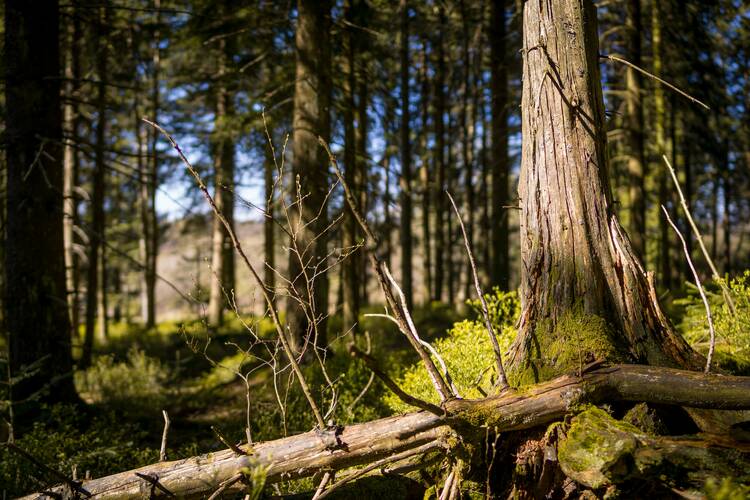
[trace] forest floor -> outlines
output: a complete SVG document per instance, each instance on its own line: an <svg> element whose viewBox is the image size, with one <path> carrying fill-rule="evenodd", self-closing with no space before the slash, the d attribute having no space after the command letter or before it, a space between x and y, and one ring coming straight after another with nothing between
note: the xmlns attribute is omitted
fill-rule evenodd
<svg viewBox="0 0 750 500"><path fill-rule="evenodd" d="M243 321L251 326L255 335L263 341L274 337L271 321L227 314L223 327L211 330L200 320L166 321L147 331L137 324L112 323L108 340L97 339L93 366L75 373L76 385L84 404L47 407L35 422L16 422L23 436L16 443L43 463L67 475L98 477L158 461L164 423L161 410L166 411L171 421L167 441L167 459L172 460L226 448L221 439L237 443L246 441L246 397L249 390L252 440L264 441L311 430L315 424L297 385L290 382L288 369L277 375L263 362L270 359L268 352L243 325ZM388 400L388 392L378 380L370 384L370 372L347 354L348 337L336 337L343 329L338 315L329 319L329 335L332 340L326 365L337 387L338 405L333 415L338 424L366 421L407 410ZM473 351L483 325L472 320L477 316L470 308L461 314L444 305L434 303L414 310L414 318L422 337L431 341L445 358L458 384L472 385L492 357L489 346L483 351ZM401 386L413 394L428 400L431 392L428 382L421 386L410 371L418 359L393 324L383 318L365 317L366 312L383 312L375 306L361 313L361 330L369 332L373 354ZM57 479L21 457L5 451L0 457L0 490L10 497L54 483ZM670 301L669 314L695 348L705 348L703 307L690 292L681 299ZM501 336L513 337L518 305L514 294L497 293L492 310L497 312ZM316 363L307 363L303 368L321 406L327 408L332 395ZM744 321L750 319L750 287L747 279L733 289ZM296 493L315 489L311 478L279 486L275 493ZM738 364L726 365L727 356L717 360L735 374L750 374L746 346ZM719 311L718 318L721 336L732 334ZM714 290L713 301L719 300L720 294Z"/></svg>

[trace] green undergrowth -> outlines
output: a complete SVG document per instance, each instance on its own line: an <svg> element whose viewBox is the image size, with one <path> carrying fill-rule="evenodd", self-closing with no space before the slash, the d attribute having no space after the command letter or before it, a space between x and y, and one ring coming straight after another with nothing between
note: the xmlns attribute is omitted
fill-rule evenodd
<svg viewBox="0 0 750 500"><path fill-rule="evenodd" d="M495 361L493 348L481 314L481 306L478 299L466 302L474 312L474 319L468 319L454 323L445 336L432 341L432 345L444 361L462 398L479 398L491 392L495 374ZM518 298L515 292L503 292L495 288L491 293L485 295L491 322L502 353L506 352L516 334L515 326L520 310ZM438 404L439 398L422 364L414 363L401 373L397 382L404 391L420 399ZM394 412L405 412L414 409L390 393L384 395L384 401Z"/></svg>
<svg viewBox="0 0 750 500"><path fill-rule="evenodd" d="M16 446L26 451L38 461L71 478L73 467L77 470L78 477L95 477L152 463L158 460L160 443L150 428L149 422L124 419L120 413L112 410L101 412L83 411L78 407L70 405L57 405L41 409L40 416L30 429L15 441ZM56 477L44 471L19 454L5 448L0 455L0 491L5 490L4 497L11 498L58 481ZM196 454L195 446L185 445L177 449L171 449L170 458L186 457Z"/></svg>
<svg viewBox="0 0 750 500"><path fill-rule="evenodd" d="M729 372L740 375L750 375L750 269L741 275L734 278L724 280L735 306L734 315L723 296L719 283L712 283L704 286L711 310L716 334L715 362L718 366ZM686 297L674 301L678 314L676 319L679 330L694 349L706 354L710 344L710 333L704 305L696 287L689 284Z"/></svg>

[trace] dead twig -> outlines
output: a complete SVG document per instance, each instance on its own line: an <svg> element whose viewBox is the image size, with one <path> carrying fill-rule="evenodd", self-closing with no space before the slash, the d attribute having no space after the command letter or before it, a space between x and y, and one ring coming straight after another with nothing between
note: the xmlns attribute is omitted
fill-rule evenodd
<svg viewBox="0 0 750 500"><path fill-rule="evenodd" d="M245 264L262 293L275 327L277 335L308 403L313 413L319 428L325 428L326 424L299 365L287 338L275 307L274 301L266 287L264 282L250 261L230 224L214 201L200 175L193 167L171 135L164 130L161 126L145 118L141 119L146 122L164 135L178 154L182 162L193 177L201 191L211 207L215 215L225 228L229 235L235 249Z"/></svg>
<svg viewBox="0 0 750 500"><path fill-rule="evenodd" d="M248 453L241 449L238 445L234 444L226 438L220 430L215 426L211 426L211 429L219 440L221 442L228 448L232 450L237 456L247 455Z"/></svg>
<svg viewBox="0 0 750 500"><path fill-rule="evenodd" d="M164 426L162 436L160 451L160 461L167 461L167 453L166 453L168 433L170 425L170 420L168 414L166 410L162 410L164 421Z"/></svg>
<svg viewBox="0 0 750 500"><path fill-rule="evenodd" d="M326 490L315 496L314 499L321 500L346 484L359 478L374 470L391 463L398 462L413 456L425 454L442 447L439 442L433 441L413 449L402 452L377 461L344 477L331 486Z"/></svg>
<svg viewBox="0 0 750 500"><path fill-rule="evenodd" d="M680 198L680 202L687 219L698 242L700 248L712 272L712 277L720 286L724 300L729 308L732 315L736 314L735 305L730 292L726 284L721 278L713 261L703 242L702 236L690 213L687 203L674 170L666 155L661 155L670 173Z"/></svg>
<svg viewBox="0 0 750 500"><path fill-rule="evenodd" d="M345 200L356 220L364 232L367 243L368 257L386 298L386 302L392 309L400 330L407 338L414 349L420 357L436 390L443 402L452 397L452 391L448 384L442 377L426 349L414 334L407 321L406 314L403 308L396 299L386 277L387 265L377 257L375 251L378 241L366 220L362 215L357 207L357 202L340 169L336 159L325 141L319 137L319 142L326 152L335 174L344 189Z"/></svg>
<svg viewBox="0 0 750 500"><path fill-rule="evenodd" d="M503 366L501 350L490 319L488 308L480 283L475 262L468 238L462 218L454 200L450 193L446 189L446 194L451 202L462 231L463 237L473 274L473 278L476 292L479 298L486 327L490 338L494 353L498 375L498 385L502 391L509 388L505 371Z"/></svg>
<svg viewBox="0 0 750 500"><path fill-rule="evenodd" d="M667 220L677 234L682 244L686 258L693 275L702 300L705 307L709 327L710 337L710 343L704 372L709 374L715 347L715 331L710 307L704 290L697 272L690 256L686 241L670 217L666 209L663 204L661 207Z"/></svg>
<svg viewBox="0 0 750 500"><path fill-rule="evenodd" d="M622 58L615 55L600 55L602 58L621 63L633 69L671 89L689 100L701 106L707 110L711 110L709 106L680 89L659 77Z"/></svg>
<svg viewBox="0 0 750 500"><path fill-rule="evenodd" d="M63 474L38 460L26 451L18 446L14 443L8 441L5 446L30 462L40 469L56 478L61 481L74 491L88 498L92 496L92 494L82 487L79 481L72 480Z"/></svg>
<svg viewBox="0 0 750 500"><path fill-rule="evenodd" d="M368 368L400 399L406 404L429 412L441 417L446 414L440 407L410 395L401 389L380 367L378 362L371 356L363 352L353 345L350 344L349 351L352 356L363 361Z"/></svg>

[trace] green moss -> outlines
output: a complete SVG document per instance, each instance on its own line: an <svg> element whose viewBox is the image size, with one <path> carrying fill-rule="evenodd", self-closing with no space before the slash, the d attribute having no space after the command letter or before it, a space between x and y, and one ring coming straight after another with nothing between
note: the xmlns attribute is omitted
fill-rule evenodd
<svg viewBox="0 0 750 500"><path fill-rule="evenodd" d="M542 320L533 333L527 359L509 373L509 378L512 385L516 387L533 384L556 377L562 374L577 371L586 364L597 359L605 359L613 361L621 361L623 357L617 348L616 338L609 323L601 316L584 312L583 307L578 305L563 313L556 323L549 319Z"/></svg>
<svg viewBox="0 0 750 500"><path fill-rule="evenodd" d="M596 489L612 483L612 477L625 476L628 471L629 458L638 446L638 437L642 435L639 429L628 423L615 420L607 412L595 407L590 408L573 418L566 437L559 442L558 456L562 470L571 478L588 487Z"/></svg>
<svg viewBox="0 0 750 500"><path fill-rule="evenodd" d="M649 434L662 434L666 432L666 428L663 422L658 417L654 411L645 403L638 403L629 410L623 418L623 421L633 425L643 432Z"/></svg>
<svg viewBox="0 0 750 500"><path fill-rule="evenodd" d="M707 480L704 489L707 500L744 500L750 497L750 486L736 483L732 478L727 477L722 479L721 481L711 478Z"/></svg>

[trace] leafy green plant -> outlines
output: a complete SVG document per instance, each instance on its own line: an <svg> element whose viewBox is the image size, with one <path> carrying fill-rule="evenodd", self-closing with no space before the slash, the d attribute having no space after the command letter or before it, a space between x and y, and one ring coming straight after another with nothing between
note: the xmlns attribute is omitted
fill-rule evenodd
<svg viewBox="0 0 750 500"><path fill-rule="evenodd" d="M711 308L716 334L716 362L724 368L739 374L750 373L750 269L739 276L725 281L735 306L734 314L724 299L718 286L708 288L706 292ZM705 353L708 349L710 336L704 307L694 286L688 289L688 294L685 298L676 300L674 304L684 307L684 313L678 326L683 335L693 348Z"/></svg>
<svg viewBox="0 0 750 500"><path fill-rule="evenodd" d="M494 365L494 352L483 319L478 315L477 319L465 320L455 323L446 336L433 342L434 347L444 360L456 386L463 398L478 398L489 392L493 383ZM485 296L491 321L502 352L507 352L517 332L514 326L521 310L516 292L503 292L496 288ZM397 381L401 388L411 395L433 403L439 402L438 397L422 365L415 364L405 370ZM413 409L389 392L384 398L385 403L396 412L404 412ZM481 307L478 299L466 302L478 312Z"/></svg>
<svg viewBox="0 0 750 500"><path fill-rule="evenodd" d="M83 397L95 403L103 403L111 408L122 409L143 408L151 409L160 407L166 395L166 389L165 385L169 376L169 371L159 360L149 357L142 351L132 347L124 362L117 362L111 354L98 357L90 368L84 371L80 371L75 374L76 387Z"/></svg>

